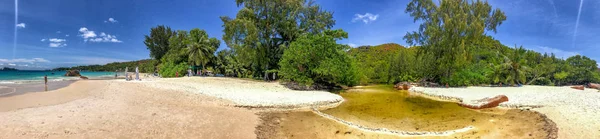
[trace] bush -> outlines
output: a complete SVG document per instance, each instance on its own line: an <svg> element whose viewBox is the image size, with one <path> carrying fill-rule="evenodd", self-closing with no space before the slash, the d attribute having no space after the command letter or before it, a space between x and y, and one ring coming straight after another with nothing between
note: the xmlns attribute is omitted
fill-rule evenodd
<svg viewBox="0 0 600 139"><path fill-rule="evenodd" d="M443 83L447 83L450 86L468 86L472 85L489 84L490 82L489 77L488 79L486 75L493 74L493 71L489 68L487 68L483 66L480 66L483 64L474 64L476 65L469 66L466 68L462 69L457 72L453 74L448 78L441 79Z"/></svg>
<svg viewBox="0 0 600 139"><path fill-rule="evenodd" d="M343 85L352 86L357 84L359 80L356 63L353 58L349 56L346 52L350 47L346 45L337 44L336 40L347 37L347 33L340 30L328 30L323 33L312 35L305 35L291 43L290 47L284 52L282 59L279 63L280 67L281 67L279 72L284 80L294 81L304 85L311 85L314 83L332 85Z"/></svg>
<svg viewBox="0 0 600 139"><path fill-rule="evenodd" d="M181 77L185 75L188 68L188 64L185 62L184 62L177 64L170 62L164 62L166 63L162 63L159 67L159 73L160 73L162 77L167 78L175 77L177 72L179 73L179 77Z"/></svg>

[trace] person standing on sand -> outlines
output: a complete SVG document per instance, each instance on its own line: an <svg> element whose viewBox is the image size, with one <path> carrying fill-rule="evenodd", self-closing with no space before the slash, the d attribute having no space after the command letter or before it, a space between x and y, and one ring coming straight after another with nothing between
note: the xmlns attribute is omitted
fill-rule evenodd
<svg viewBox="0 0 600 139"><path fill-rule="evenodd" d="M128 73L128 67L126 67L125 70L125 77L126 81L129 81L129 77L127 71Z"/></svg>
<svg viewBox="0 0 600 139"><path fill-rule="evenodd" d="M45 87L45 91L49 90L47 89L48 85L47 75L44 76Z"/></svg>
<svg viewBox="0 0 600 139"><path fill-rule="evenodd" d="M136 76L135 80L140 80L139 75L139 70L137 66L136 66L135 70L136 74Z"/></svg>

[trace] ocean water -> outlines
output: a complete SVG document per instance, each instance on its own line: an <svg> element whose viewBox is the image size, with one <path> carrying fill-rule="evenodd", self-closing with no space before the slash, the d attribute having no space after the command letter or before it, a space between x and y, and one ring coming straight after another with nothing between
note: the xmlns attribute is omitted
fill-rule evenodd
<svg viewBox="0 0 600 139"><path fill-rule="evenodd" d="M12 84L25 83L44 82L44 75L47 75L49 82L54 81L79 80L79 77L68 77L63 75L67 72L65 71L0 71L0 84ZM91 79L100 78L107 78L114 77L115 72L93 72L81 71L80 74L87 77Z"/></svg>

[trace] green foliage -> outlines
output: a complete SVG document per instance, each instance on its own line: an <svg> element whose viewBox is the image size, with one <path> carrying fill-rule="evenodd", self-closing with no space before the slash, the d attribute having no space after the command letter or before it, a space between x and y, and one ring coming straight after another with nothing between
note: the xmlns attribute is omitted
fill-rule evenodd
<svg viewBox="0 0 600 139"><path fill-rule="evenodd" d="M323 33L312 35L306 35L299 38L290 45L283 55L282 59L279 63L281 67L279 71L280 75L287 80L295 81L302 84L310 85L314 83L328 84L345 85L352 86L358 83L357 69L355 61L346 52L350 47L346 45L337 44L336 41L343 38L347 38L347 33L342 30L328 30Z"/></svg>
<svg viewBox="0 0 600 139"><path fill-rule="evenodd" d="M240 61L237 55L231 50L224 50L217 52L217 54L215 64L216 73L219 73L229 77L250 78L252 74L251 70L250 70L242 63Z"/></svg>
<svg viewBox="0 0 600 139"><path fill-rule="evenodd" d="M66 67L56 68L52 70L56 70L60 71L69 70L75 70L94 71L104 71L108 72L121 71L121 72L125 70L125 67L134 68L135 68L137 65L141 73L154 73L155 69L155 65L159 62L156 60L151 59L148 59L144 60L125 62L116 62L110 63L103 65L90 65L84 66Z"/></svg>
<svg viewBox="0 0 600 139"><path fill-rule="evenodd" d="M183 77L187 72L186 72L188 69L188 65L186 62L178 63L178 64L171 62L164 62L158 67L162 70L159 71L159 73L162 77L169 78L176 77L177 74L179 74L179 77Z"/></svg>
<svg viewBox="0 0 600 139"><path fill-rule="evenodd" d="M423 57L427 60L429 65L436 65L431 67L426 67L431 73L426 77L434 81L438 81L441 79L447 80L452 74L468 65L472 62L473 55L473 50L482 44L487 36L484 32L489 31L496 32L496 27L500 25L506 18L503 12L498 9L492 10L491 6L486 2L482 1L457 0L453 1L441 1L438 6L431 0L412 0L408 5L405 12L410 14L416 21L422 21L418 31L408 32L404 38L410 45L421 45L421 50L418 55Z"/></svg>
<svg viewBox="0 0 600 139"><path fill-rule="evenodd" d="M595 78L598 73L597 68L598 70L598 66L595 60L593 60L585 56L576 55L576 56L569 57L566 61L567 65L571 68L568 78L572 83L579 84L586 84L590 82L597 81L598 81L598 78Z"/></svg>
<svg viewBox="0 0 600 139"><path fill-rule="evenodd" d="M493 70L492 69L487 67L482 63L472 65L460 70L454 74L452 74L450 78L447 78L441 81L450 85L455 86L464 86L477 85L486 84L490 83L490 78L487 77L491 74L493 74Z"/></svg>
<svg viewBox="0 0 600 139"><path fill-rule="evenodd" d="M150 56L155 59L158 60L162 59L163 56L170 50L169 45L169 38L176 35L176 32L171 30L171 28L167 26L166 28L164 25L159 25L159 26L151 28L150 33L150 35L146 35L144 36L145 38L144 43L147 47L147 48L150 52Z"/></svg>
<svg viewBox="0 0 600 139"><path fill-rule="evenodd" d="M279 68L278 64L286 47L303 34L320 34L323 30L330 29L335 23L331 12L324 11L312 1L298 0L255 1L253 0L236 0L237 5L242 7L238 12L235 18L225 17L220 17L224 24L224 32L223 39L228 46L234 50L233 52L240 56L240 62L246 66L252 69L255 77L263 77L268 80L266 71Z"/></svg>
<svg viewBox="0 0 600 139"><path fill-rule="evenodd" d="M203 68L206 67L206 64L213 60L214 54L214 53L219 46L220 45L220 41L215 38L209 38L208 33L207 35L206 31L195 28L190 31L190 35L188 37L184 42L187 45L186 49L188 57L188 63L192 64L193 65L202 65Z"/></svg>

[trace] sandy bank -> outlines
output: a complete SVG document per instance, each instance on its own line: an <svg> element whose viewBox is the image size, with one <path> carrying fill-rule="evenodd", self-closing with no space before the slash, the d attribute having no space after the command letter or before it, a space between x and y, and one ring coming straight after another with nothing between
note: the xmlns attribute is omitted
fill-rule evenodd
<svg viewBox="0 0 600 139"><path fill-rule="evenodd" d="M428 95L435 96L440 96L448 98L459 98L466 102L487 97L492 97L498 95L506 95L509 99L509 101L501 104L501 106L508 107L518 107L522 106L529 107L541 107L532 109L548 116L551 120L555 122L559 129L558 134L558 138L600 138L600 119L597 118L600 113L600 93L596 90L587 89L583 91L572 89L568 87L531 86L530 86L522 87L478 87L456 88L431 88L415 87L410 90L415 91L422 92Z"/></svg>
<svg viewBox="0 0 600 139"><path fill-rule="evenodd" d="M155 81L145 82L138 82L148 87L173 90L181 90L193 93L202 94L231 101L237 106L242 107L276 108L308 108L312 106L333 105L341 103L343 99L341 96L324 91L297 91L289 89L276 82L261 82L230 78L210 77L183 77L185 78L161 79L156 79Z"/></svg>
<svg viewBox="0 0 600 139"><path fill-rule="evenodd" d="M0 98L0 124L0 138L256 138L254 131L259 122L255 112L246 109L225 106L233 104L231 102L201 95L178 91L149 88L137 83L112 80L107 81L99 80L77 81L67 87L53 91L33 93Z"/></svg>

